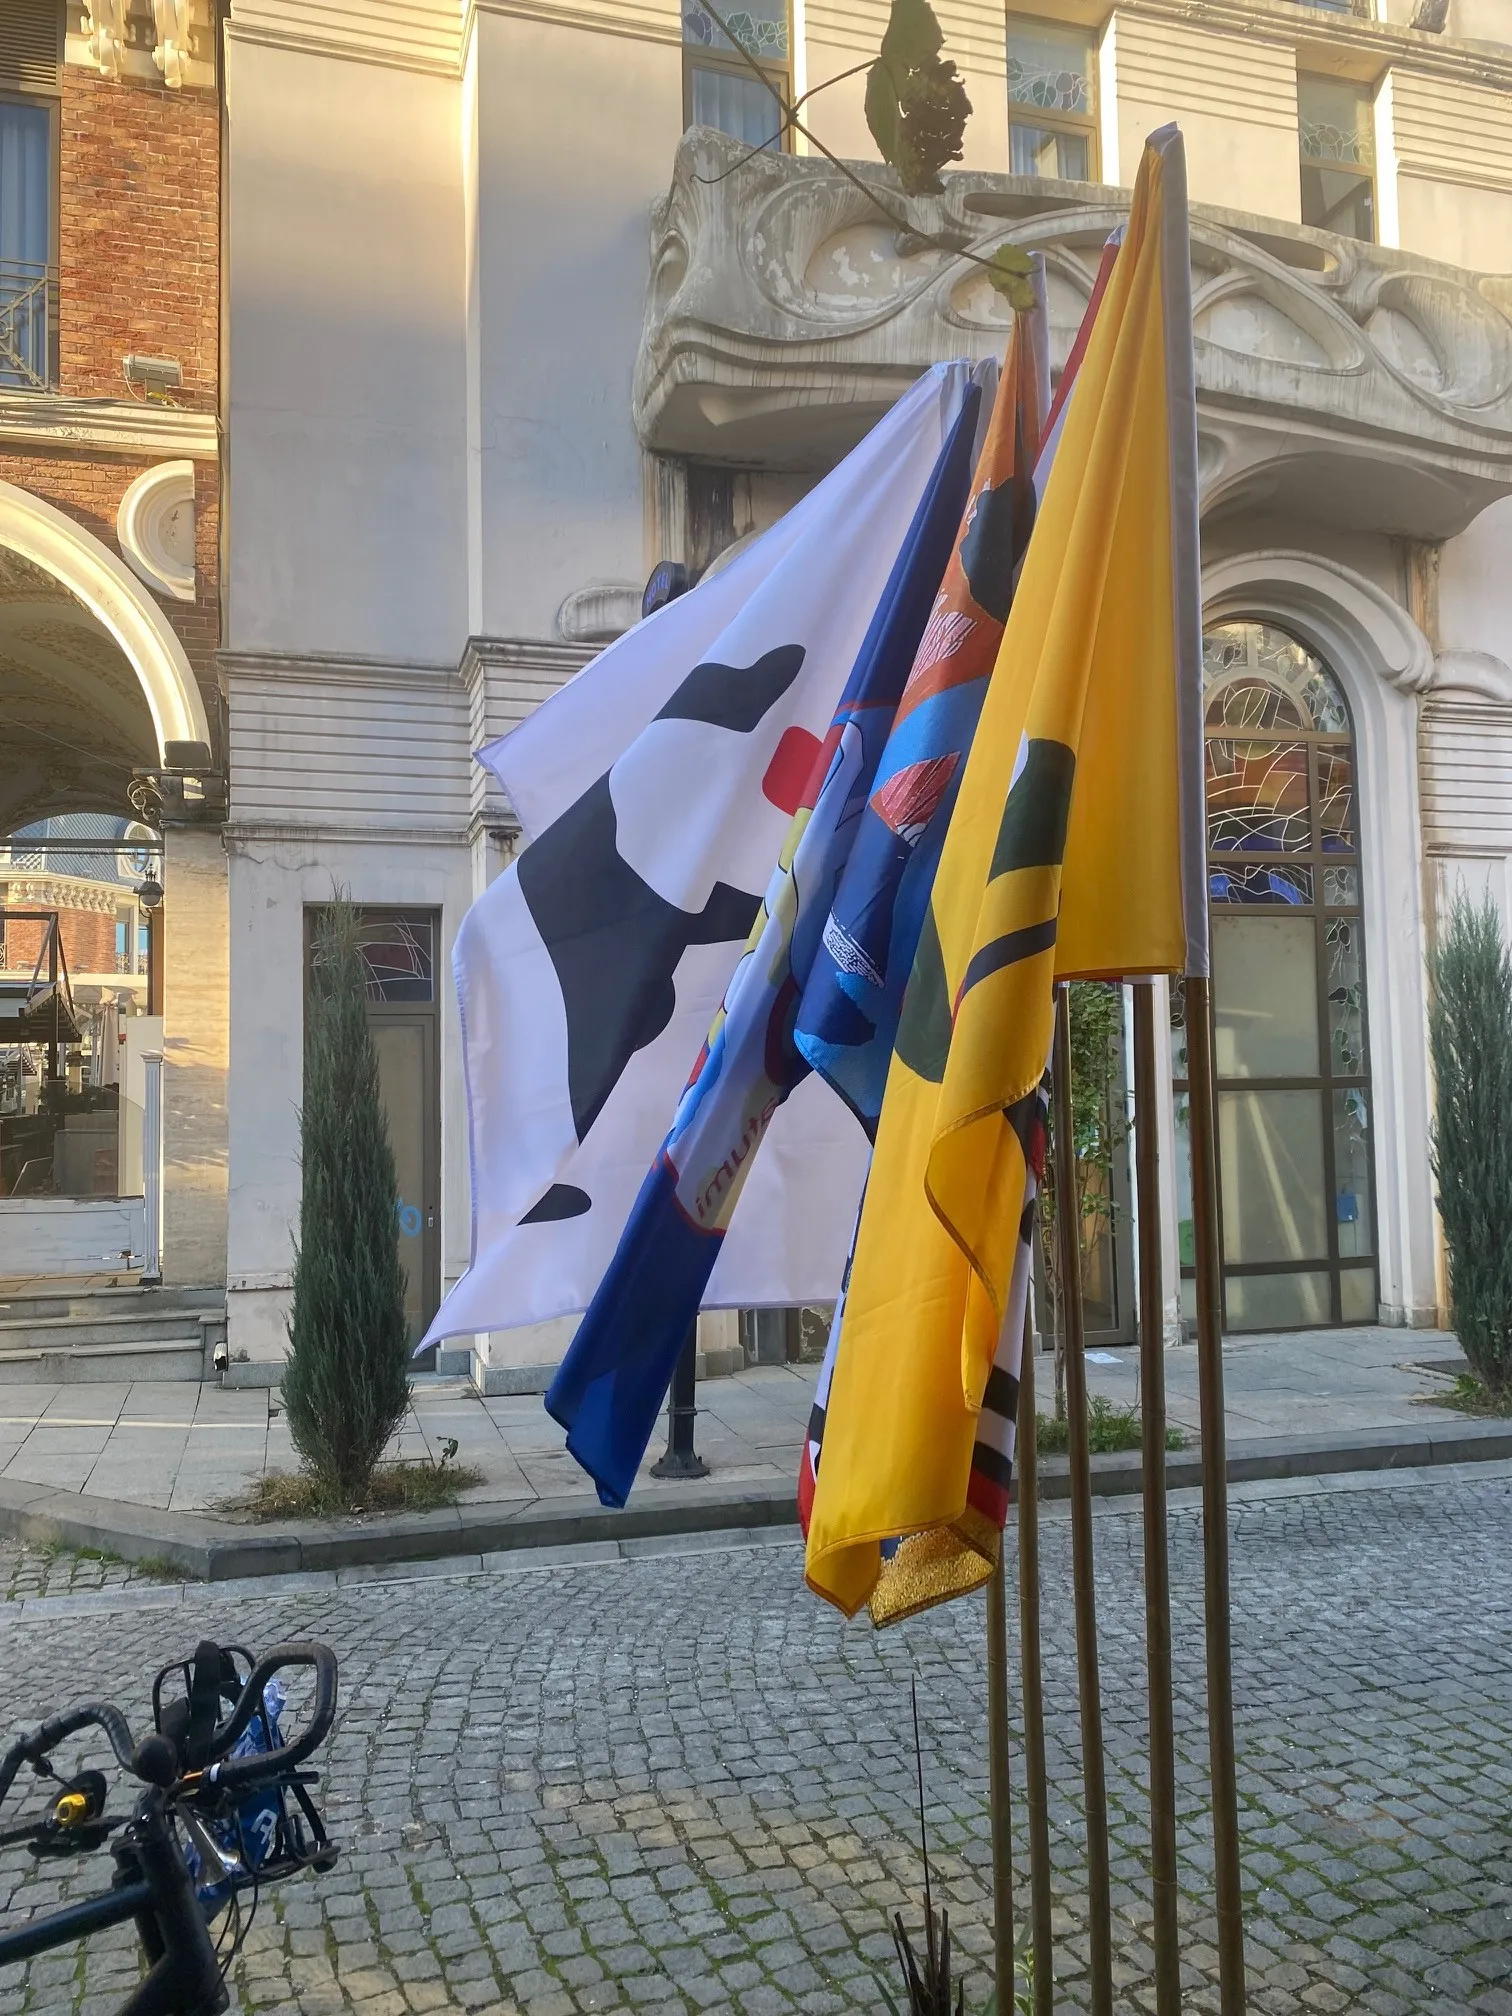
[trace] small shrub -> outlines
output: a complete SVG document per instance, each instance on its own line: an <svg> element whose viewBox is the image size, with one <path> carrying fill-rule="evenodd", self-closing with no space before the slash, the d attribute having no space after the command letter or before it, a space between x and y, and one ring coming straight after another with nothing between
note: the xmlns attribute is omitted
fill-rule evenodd
<svg viewBox="0 0 1512 2016"><path fill-rule="evenodd" d="M1437 1086L1437 1115L1432 1135L1431 1163L1445 1236L1454 1327L1476 1379L1495 1397L1512 1388L1512 1080L1512 961L1503 942L1497 908L1489 896L1477 906L1461 891L1455 896L1431 970L1430 1045Z"/></svg>

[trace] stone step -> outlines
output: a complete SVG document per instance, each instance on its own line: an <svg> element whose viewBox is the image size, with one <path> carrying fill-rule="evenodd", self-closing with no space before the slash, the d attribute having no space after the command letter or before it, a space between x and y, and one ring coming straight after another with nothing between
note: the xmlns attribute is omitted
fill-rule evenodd
<svg viewBox="0 0 1512 2016"><path fill-rule="evenodd" d="M171 1342L182 1347L201 1347L206 1329L218 1330L225 1319L214 1312L177 1311L143 1312L127 1314L7 1320L0 1315L0 1354L14 1350L75 1350L86 1347L119 1348Z"/></svg>
<svg viewBox="0 0 1512 2016"><path fill-rule="evenodd" d="M207 1376L213 1351L225 1338L225 1296L220 1289L130 1288L66 1289L0 1298L0 1384L201 1380Z"/></svg>
<svg viewBox="0 0 1512 2016"><path fill-rule="evenodd" d="M200 1342L173 1338L101 1345L89 1344L70 1347L0 1348L0 1388L21 1385L200 1381L206 1377L206 1351Z"/></svg>
<svg viewBox="0 0 1512 2016"><path fill-rule="evenodd" d="M224 1314L226 1293L220 1288L145 1288L135 1285L90 1288L75 1287L26 1293L0 1293L0 1324L24 1320L49 1320L151 1311Z"/></svg>

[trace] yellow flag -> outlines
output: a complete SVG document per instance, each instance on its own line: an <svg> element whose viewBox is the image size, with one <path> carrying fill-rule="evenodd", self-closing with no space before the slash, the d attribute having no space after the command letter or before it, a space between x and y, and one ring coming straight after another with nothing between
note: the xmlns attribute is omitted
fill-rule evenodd
<svg viewBox="0 0 1512 2016"><path fill-rule="evenodd" d="M1022 1111L1045 1071L1057 979L1205 970L1195 416L1184 161L1179 132L1165 128L1146 147L1122 244L1083 358L946 842L902 1013L849 1280L808 1535L807 1577L814 1590L850 1614L870 1599L879 1622L981 1583L995 1558L1001 1531L967 1503L977 1420L997 1352L1027 1187Z"/></svg>

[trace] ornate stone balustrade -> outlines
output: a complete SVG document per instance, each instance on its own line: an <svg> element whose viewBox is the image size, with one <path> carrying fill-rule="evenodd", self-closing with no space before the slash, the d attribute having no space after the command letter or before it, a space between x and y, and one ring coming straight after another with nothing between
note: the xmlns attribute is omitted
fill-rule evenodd
<svg viewBox="0 0 1512 2016"><path fill-rule="evenodd" d="M743 149L720 134L695 128L679 145L670 192L653 217L652 275L635 381L634 417L643 443L660 452L749 468L822 469L847 448L920 370L941 357L1000 353L1007 333L1006 307L960 250L984 255L1005 241L1041 251L1046 259L1053 361L1060 368L1087 300L1103 243L1127 213L1128 191L978 173L951 174L941 198L906 200L883 168L859 163L855 171L916 229L958 248L945 251L899 231L827 161L767 154L739 163ZM1241 509L1327 519L1338 526L1431 539L1449 537L1512 484L1512 278L1484 278L1413 256L1242 213L1195 207L1192 219L1193 298L1205 510L1211 516Z"/></svg>

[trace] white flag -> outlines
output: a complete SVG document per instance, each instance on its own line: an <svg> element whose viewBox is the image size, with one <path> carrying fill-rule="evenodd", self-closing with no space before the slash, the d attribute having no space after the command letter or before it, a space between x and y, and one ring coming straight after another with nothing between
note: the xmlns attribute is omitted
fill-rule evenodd
<svg viewBox="0 0 1512 2016"><path fill-rule="evenodd" d="M748 550L710 579L619 639L507 737L478 753L507 791L532 842L469 910L454 948L469 1106L473 1221L472 1265L444 1301L426 1340L508 1328L584 1309L606 1267L746 939L814 758L968 383L968 366L949 363L927 372L841 465ZM869 1151L859 1124L817 1079L802 1085L777 1116L708 1289L706 1307L829 1300L837 1291Z"/></svg>

